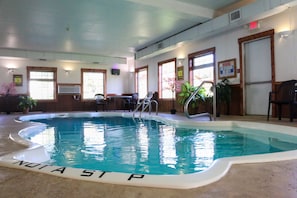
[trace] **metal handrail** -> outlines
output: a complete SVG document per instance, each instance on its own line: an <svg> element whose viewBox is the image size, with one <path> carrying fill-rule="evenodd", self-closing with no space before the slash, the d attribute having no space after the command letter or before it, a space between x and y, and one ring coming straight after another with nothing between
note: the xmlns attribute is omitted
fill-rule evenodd
<svg viewBox="0 0 297 198"><path fill-rule="evenodd" d="M214 89L213 87L213 120L216 120L216 89L214 85L214 82L210 81L203 81L198 87L191 95L186 101L184 105L184 112L187 117L190 118L205 116L209 116L210 120L211 118L211 117L209 113L202 113L191 115L189 113L188 108L189 104L194 98L198 92L202 87L205 83L209 83L213 85Z"/></svg>
<svg viewBox="0 0 297 198"><path fill-rule="evenodd" d="M151 108L152 110L151 104L154 103L155 103L156 109L156 115L158 115L158 102L155 100L151 99L153 96L153 94L149 92L147 96L142 100L140 101L139 99L138 104L137 106L133 112L133 117L135 117L135 113L136 113L140 107L142 108L140 112L139 116L141 119L141 115L148 107L149 109L149 114L151 114Z"/></svg>

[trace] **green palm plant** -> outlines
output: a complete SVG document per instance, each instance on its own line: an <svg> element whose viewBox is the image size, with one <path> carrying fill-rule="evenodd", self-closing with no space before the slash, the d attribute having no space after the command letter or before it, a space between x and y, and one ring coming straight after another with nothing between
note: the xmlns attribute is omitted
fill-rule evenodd
<svg viewBox="0 0 297 198"><path fill-rule="evenodd" d="M27 96L21 96L19 97L20 101L18 105L20 109L24 112L28 111L33 108L33 107L37 105L37 101L32 98L33 97Z"/></svg>
<svg viewBox="0 0 297 198"><path fill-rule="evenodd" d="M188 98L196 91L197 87L193 86L188 82L186 82L181 85L181 91L178 96L178 103L182 105L184 105ZM206 94L205 92L205 88L201 88L197 93L193 99L190 103L190 105L192 108L196 108L198 105L198 101L205 101Z"/></svg>

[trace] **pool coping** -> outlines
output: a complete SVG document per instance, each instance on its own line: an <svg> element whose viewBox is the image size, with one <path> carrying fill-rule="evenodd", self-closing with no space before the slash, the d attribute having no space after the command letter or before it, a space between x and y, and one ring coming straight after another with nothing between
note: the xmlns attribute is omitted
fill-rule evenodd
<svg viewBox="0 0 297 198"><path fill-rule="evenodd" d="M27 147L26 149L8 154L0 157L0 165L6 167L23 169L51 175L74 179L96 182L125 185L162 188L183 189L188 189L200 187L217 181L226 175L232 165L246 163L258 163L278 161L297 159L297 150L268 154L253 155L241 157L232 157L219 159L215 160L211 166L207 170L200 172L191 174L171 175L156 175L134 174L101 171L46 165L42 163L48 157L43 147L25 140L18 135L21 131L41 128L45 125L35 123L32 126L21 129L23 130L11 132L10 137L12 140ZM229 127L238 126L246 128L251 128L267 130L283 133L296 136L296 128L294 127L284 126L272 124L260 123L241 121L210 121L212 122L198 121L184 120L180 121L153 115L143 115L143 119L154 119L158 120L179 126L185 126L191 123L192 125L206 128L211 125L217 127L225 126ZM91 112L84 112L80 113L52 113L38 114L26 116L21 116L18 120L27 121L31 119L42 118L67 117L86 117L109 116L125 116L130 117L133 115L129 113L105 112L99 112L95 113ZM279 129L286 129L286 132L280 132ZM37 158L31 157L33 156L39 156Z"/></svg>

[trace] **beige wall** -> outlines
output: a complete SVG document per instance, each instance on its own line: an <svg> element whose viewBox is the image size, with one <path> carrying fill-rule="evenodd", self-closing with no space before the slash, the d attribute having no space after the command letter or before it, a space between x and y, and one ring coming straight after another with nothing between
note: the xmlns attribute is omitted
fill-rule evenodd
<svg viewBox="0 0 297 198"><path fill-rule="evenodd" d="M81 68L100 69L107 69L107 93L117 93L119 94L124 93L131 92L131 81L127 80L131 78L131 73L127 64L117 64L116 67L119 68L121 70L119 76L111 75L110 69L115 65L104 65L96 64L76 63L65 62L51 61L46 61L32 60L12 58L0 58L0 74L1 76L0 81L0 85L4 83L8 83L12 82L12 78L13 74L19 74L23 75L24 83L22 87L16 87L17 93L27 93L27 73L26 68L27 66L46 67L57 67L58 70L57 75L57 83L66 83L81 84ZM11 67L15 68L14 73L9 73L7 67ZM67 76L64 70L71 70Z"/></svg>

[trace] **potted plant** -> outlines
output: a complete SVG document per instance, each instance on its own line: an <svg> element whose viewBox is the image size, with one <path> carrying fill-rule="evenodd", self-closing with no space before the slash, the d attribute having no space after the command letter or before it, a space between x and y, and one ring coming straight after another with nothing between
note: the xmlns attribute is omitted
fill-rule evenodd
<svg viewBox="0 0 297 198"><path fill-rule="evenodd" d="M231 88L229 82L229 80L225 78L226 79L224 79L216 84L217 108L217 116L220 116L220 111L221 105L226 104L226 107L227 111L226 113L228 116L229 112L229 108L231 100Z"/></svg>
<svg viewBox="0 0 297 198"><path fill-rule="evenodd" d="M186 82L181 85L181 91L178 95L178 103L182 105L184 105L189 97L196 91L197 87L193 86L188 82ZM206 94L205 93L205 88L201 88L190 103L189 103L192 110L196 109L198 106L198 101L204 101L205 99Z"/></svg>
<svg viewBox="0 0 297 198"><path fill-rule="evenodd" d="M33 97L27 96L21 96L19 97L20 101L18 107L19 105L19 107L23 112L24 113L28 113L30 109L31 109L35 106L37 105L37 101L32 98Z"/></svg>

